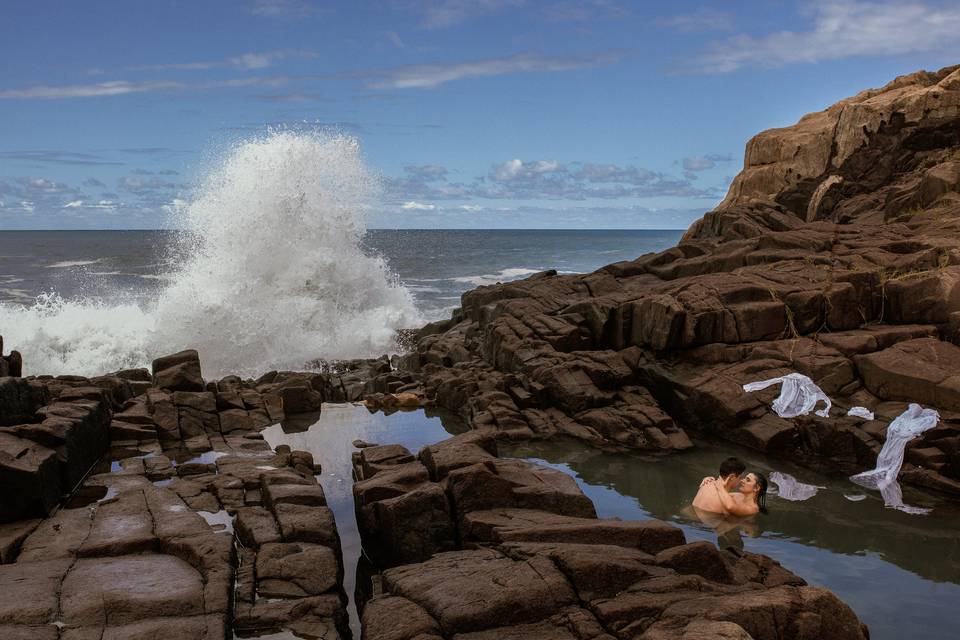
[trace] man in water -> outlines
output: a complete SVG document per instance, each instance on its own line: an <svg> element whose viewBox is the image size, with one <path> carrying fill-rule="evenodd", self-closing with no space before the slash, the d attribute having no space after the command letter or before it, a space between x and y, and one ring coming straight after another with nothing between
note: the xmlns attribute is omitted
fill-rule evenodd
<svg viewBox="0 0 960 640"><path fill-rule="evenodd" d="M702 481L698 492L693 501L693 507L697 510L723 514L725 511L713 483L707 481L715 479L708 477ZM745 470L745 466L738 458L730 457L722 462L719 469L719 476L715 480L721 485L722 489L728 493L739 485L741 475Z"/></svg>

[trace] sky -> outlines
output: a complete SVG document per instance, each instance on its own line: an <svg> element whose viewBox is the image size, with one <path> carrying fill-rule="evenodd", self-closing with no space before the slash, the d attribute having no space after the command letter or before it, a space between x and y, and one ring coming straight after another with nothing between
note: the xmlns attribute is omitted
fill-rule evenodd
<svg viewBox="0 0 960 640"><path fill-rule="evenodd" d="M760 130L794 124L801 116L903 74L960 63L960 2L827 0L653 3L610 0L379 0L340 2L300 0L135 0L67 2L0 0L0 229L169 228L176 204L186 201L232 146L275 130L321 130L355 137L382 188L368 224L381 228L630 228L683 229L719 202L742 165L745 142Z"/></svg>

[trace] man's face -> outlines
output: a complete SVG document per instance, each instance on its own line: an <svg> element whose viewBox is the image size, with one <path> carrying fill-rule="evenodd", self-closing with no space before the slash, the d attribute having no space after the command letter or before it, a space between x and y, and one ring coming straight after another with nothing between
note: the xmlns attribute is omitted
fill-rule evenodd
<svg viewBox="0 0 960 640"><path fill-rule="evenodd" d="M723 479L724 484L724 488L729 492L736 488L739 484L740 478L740 474L730 474Z"/></svg>

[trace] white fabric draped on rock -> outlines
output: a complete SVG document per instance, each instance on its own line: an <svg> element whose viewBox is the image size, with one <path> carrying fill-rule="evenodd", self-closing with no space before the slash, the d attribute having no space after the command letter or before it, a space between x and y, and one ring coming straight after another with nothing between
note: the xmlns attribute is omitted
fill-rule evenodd
<svg viewBox="0 0 960 640"><path fill-rule="evenodd" d="M853 482L865 487L879 489L884 498L886 505L909 513L925 513L929 511L903 504L901 488L896 480L903 462L906 444L911 440L937 425L940 416L934 409L926 409L912 402L906 411L896 418L887 428L886 440L877 459L876 469L855 475L850 478Z"/></svg>
<svg viewBox="0 0 960 640"><path fill-rule="evenodd" d="M866 420L874 420L874 413L865 407L860 406L856 406L850 408L847 413L848 416L853 416L862 418Z"/></svg>
<svg viewBox="0 0 960 640"><path fill-rule="evenodd" d="M743 385L743 389L748 392L758 391L776 384L782 384L780 395L773 401L772 408L781 418L790 418L808 414L814 409L819 401L823 401L827 406L823 409L816 411L816 415L827 418L832 404L830 398L807 376L797 373L792 373L784 376Z"/></svg>

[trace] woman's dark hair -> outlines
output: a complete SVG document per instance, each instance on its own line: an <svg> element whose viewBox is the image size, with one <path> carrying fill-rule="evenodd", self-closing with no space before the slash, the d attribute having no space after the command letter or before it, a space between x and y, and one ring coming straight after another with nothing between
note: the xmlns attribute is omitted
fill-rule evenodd
<svg viewBox="0 0 960 640"><path fill-rule="evenodd" d="M722 479L732 474L742 475L746 468L743 462L734 457L730 457L722 462L719 469L719 474Z"/></svg>
<svg viewBox="0 0 960 640"><path fill-rule="evenodd" d="M756 479L757 487L756 499L760 512L764 514L768 513L766 505L766 497L768 485L767 478L763 475L754 471L753 473Z"/></svg>

